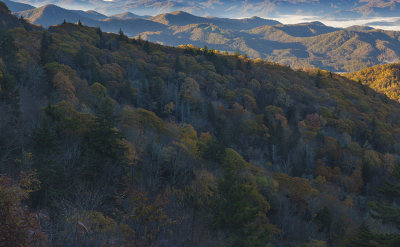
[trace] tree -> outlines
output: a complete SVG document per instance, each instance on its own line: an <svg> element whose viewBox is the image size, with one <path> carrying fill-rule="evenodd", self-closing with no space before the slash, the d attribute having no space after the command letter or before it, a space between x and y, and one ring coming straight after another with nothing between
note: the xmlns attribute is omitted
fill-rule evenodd
<svg viewBox="0 0 400 247"><path fill-rule="evenodd" d="M1 101L13 107L14 112L17 113L19 108L19 90L17 86L17 82L15 77L9 73L9 72L2 62L1 58L0 61L0 101Z"/></svg>
<svg viewBox="0 0 400 247"><path fill-rule="evenodd" d="M106 184L111 179L113 179L122 172L122 163L124 151L124 146L122 142L123 136L119 130L115 128L117 117L114 110L114 105L108 100L103 100L96 112L95 121L85 141L84 145L85 145L82 159L84 164L83 173L82 175L85 180L88 180L93 183L100 182L99 178L103 178L102 184ZM109 172L107 175L105 171Z"/></svg>
<svg viewBox="0 0 400 247"><path fill-rule="evenodd" d="M147 51L145 52L150 53L150 44L148 40L147 39L144 43L143 47L144 51Z"/></svg>
<svg viewBox="0 0 400 247"><path fill-rule="evenodd" d="M34 131L33 139L34 143L33 158L33 167L37 170L39 179L41 180L41 188L33 194L33 204L40 206L47 206L51 204L53 199L62 195L65 191L66 174L58 162L56 158L59 150L57 141L58 137L55 130L53 121L56 116L54 115L54 106L48 105L45 110L41 125L39 128Z"/></svg>
<svg viewBox="0 0 400 247"><path fill-rule="evenodd" d="M0 30L0 57L4 63L6 68L10 74L15 75L13 76L18 76L19 72L19 63L20 65L17 54L18 50L18 49L14 42L15 42L14 38L10 32L6 31ZM0 63L0 67L2 65L1 61Z"/></svg>
<svg viewBox="0 0 400 247"><path fill-rule="evenodd" d="M47 246L47 237L41 230L38 214L30 213L21 201L28 199L30 193L34 191L38 188L39 182L35 177L34 173L21 173L21 174L18 180L1 175L0 176L0 246L31 247L36 247Z"/></svg>
<svg viewBox="0 0 400 247"><path fill-rule="evenodd" d="M228 230L229 237L231 246L268 246L271 236L273 227L269 224L267 216L270 206L266 199L259 193L256 185L252 177L247 170L248 165L239 154L232 149L226 149L222 163L223 175L218 181L218 191L219 195L216 200L215 205L216 214L214 220L214 225L221 229Z"/></svg>
<svg viewBox="0 0 400 247"><path fill-rule="evenodd" d="M400 197L400 165L397 165L394 170L392 175L392 179L385 180L383 185L378 190L381 195L385 195L389 200L383 201L382 200L369 203L371 217L381 220L384 223L389 224L395 227L400 231L400 206L397 202ZM382 246L400 246L400 234L387 234L375 233L374 239L383 244Z"/></svg>
<svg viewBox="0 0 400 247"><path fill-rule="evenodd" d="M317 224L319 227L319 231L329 233L331 229L331 227L333 220L333 216L331 212L327 206L324 206L317 214L314 220Z"/></svg>
<svg viewBox="0 0 400 247"><path fill-rule="evenodd" d="M180 72L183 68L182 62L180 56L178 56L180 55L176 56L174 67L175 68L175 72Z"/></svg>
<svg viewBox="0 0 400 247"><path fill-rule="evenodd" d="M374 235L371 231L366 223L362 223L359 228L357 234L353 240L350 243L348 247L376 247L378 246L374 244L373 245L372 240L374 240Z"/></svg>
<svg viewBox="0 0 400 247"><path fill-rule="evenodd" d="M40 57L40 61L42 65L44 65L52 61L53 61L53 56L49 50L50 46L52 45L53 41L51 34L47 31L43 31L41 40Z"/></svg>
<svg viewBox="0 0 400 247"><path fill-rule="evenodd" d="M208 52L208 48L205 44L203 48L202 51L203 49L203 54L207 54Z"/></svg>
<svg viewBox="0 0 400 247"><path fill-rule="evenodd" d="M98 33L99 39L99 43L97 45L98 48L103 49L105 46L105 42L102 30L100 29L102 28L97 28L96 31L97 35Z"/></svg>
<svg viewBox="0 0 400 247"><path fill-rule="evenodd" d="M317 88L321 88L321 71L322 70L318 69L317 74L315 80L315 85Z"/></svg>
<svg viewBox="0 0 400 247"><path fill-rule="evenodd" d="M120 29L118 39L119 41L123 41L127 42L129 39L122 30L123 29Z"/></svg>

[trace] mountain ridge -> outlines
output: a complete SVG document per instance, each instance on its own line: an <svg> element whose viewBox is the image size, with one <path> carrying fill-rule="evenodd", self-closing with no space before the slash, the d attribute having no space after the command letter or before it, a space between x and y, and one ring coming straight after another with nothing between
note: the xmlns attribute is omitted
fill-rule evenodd
<svg viewBox="0 0 400 247"><path fill-rule="evenodd" d="M253 58L263 58L294 67L317 67L328 70L343 72L355 71L367 67L391 61L396 61L400 58L399 41L395 38L389 37L399 37L399 32L391 31L377 30L366 27L335 28L327 26L320 22L313 22L285 25L278 22L256 17L240 19L233 19L213 17L199 17L183 11L157 15L149 19L137 18L121 18L109 17L105 19L93 18L86 12L72 11L52 5L17 13L33 23L40 24L45 27L58 24L64 21L75 23L79 20L86 25L100 28L105 31L117 33L121 30L131 37L136 37L140 34L144 38L153 42L176 46L187 44L193 44L201 47L205 45L211 48L232 53L238 51L246 54ZM47 8L53 9L54 11L42 11ZM121 16L130 15L126 13Z"/></svg>
<svg viewBox="0 0 400 247"><path fill-rule="evenodd" d="M136 35L141 32L148 31L157 31L165 29L165 25L141 18L131 19L126 19L112 18L106 17L104 20L102 15L95 12L94 15L96 16L94 19L89 17L93 16L93 13L73 10L68 10L55 5L50 4L35 9L18 12L17 15L22 16L26 19L35 24L39 24L45 27L56 25L65 22L63 21L74 23L80 21L86 25L96 27L101 27L104 31L117 33L122 28L128 35Z"/></svg>
<svg viewBox="0 0 400 247"><path fill-rule="evenodd" d="M31 9L34 9L35 7L31 5L17 2L8 0L2 0L8 7L11 12L16 12L23 11Z"/></svg>
<svg viewBox="0 0 400 247"><path fill-rule="evenodd" d="M129 38L122 32L118 34L102 32L100 28L70 23L64 23L32 31L24 25L25 21L12 15L4 3L0 3L0 31L0 221L8 223L0 225L0 239L3 246L101 246L105 245L146 247L151 246L250 246L254 247L283 246L322 247L397 246L400 226L394 227L397 217L387 217L387 212L398 212L400 207L396 202L400 196L400 104L383 94L355 81L328 71L313 69L294 70L286 66L237 54L224 54L213 49L184 45L178 47L164 46L137 38ZM184 27L172 26L201 39L203 30L222 34L227 31L212 24L192 24ZM363 40L368 33L339 30L346 35L359 34ZM385 79L386 74L400 76L397 68L397 73L381 73ZM348 42L340 36L336 42ZM295 37L299 40L310 37Z"/></svg>
<svg viewBox="0 0 400 247"><path fill-rule="evenodd" d="M24 0L24 2L29 2L36 5L57 4L67 8L71 7L85 9L90 8L99 11L108 11L110 15L117 14L122 9L136 12L140 15L156 15L157 13L179 11L184 11L203 16L211 15L223 17L229 17L229 13L234 13L234 16L249 16L260 15L264 17L269 16L275 16L285 14L293 14L297 13L305 15L311 15L324 16L329 15L334 16L344 12L351 16L357 15L368 16L396 15L399 10L399 0L348 0L344 1L332 0L272 0L268 1L256 0L250 0L246 1L238 0L223 0L215 1L203 0L195 1L191 0L185 1L163 1L159 0L143 1L132 0L118 1L88 0L71 0L67 1L55 0Z"/></svg>

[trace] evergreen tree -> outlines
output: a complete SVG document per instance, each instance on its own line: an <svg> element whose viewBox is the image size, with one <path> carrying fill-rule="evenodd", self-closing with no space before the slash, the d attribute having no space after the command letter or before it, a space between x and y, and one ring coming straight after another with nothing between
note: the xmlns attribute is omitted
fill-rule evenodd
<svg viewBox="0 0 400 247"><path fill-rule="evenodd" d="M383 185L378 189L379 194L387 199L386 201L382 200L371 202L369 203L370 211L371 216L376 219L382 220L383 223L391 225L395 227L400 231L400 207L399 203L400 195L400 165L397 165L394 170L392 174L392 178L385 180ZM400 234L385 234L375 233L375 239L382 244L381 246L390 246L388 247L400 246Z"/></svg>
<svg viewBox="0 0 400 247"><path fill-rule="evenodd" d="M84 165L83 174L83 178L93 182L100 182L95 180L101 177L107 177L104 171L119 173L122 169L121 164L123 157L124 148L121 142L123 135L119 130L115 128L117 117L115 113L113 104L108 100L104 100L97 109L94 125L91 130L85 142L84 147L85 150L82 157ZM107 181L100 181L105 182Z"/></svg>
<svg viewBox="0 0 400 247"><path fill-rule="evenodd" d="M145 52L150 53L150 44L148 40L147 39L144 43L143 47L144 51L147 51Z"/></svg>
<svg viewBox="0 0 400 247"><path fill-rule="evenodd" d="M123 41L127 42L129 39L122 30L123 29L120 29L118 39L119 41Z"/></svg>
<svg viewBox="0 0 400 247"><path fill-rule="evenodd" d="M0 30L0 101L10 105L15 111L17 113L19 106L19 92L17 84L20 68L19 63L17 59L17 52L18 50L14 43L14 39L9 32Z"/></svg>
<svg viewBox="0 0 400 247"><path fill-rule="evenodd" d="M17 55L18 49L14 42L14 39L12 35L7 31L0 30L0 57L2 60L6 65L7 69L11 74L15 74L19 72L18 71L19 63L17 59Z"/></svg>
<svg viewBox="0 0 400 247"><path fill-rule="evenodd" d="M175 71L178 72L182 70L183 68L183 66L181 60L179 56L176 56L175 62L175 66L173 67L175 67Z"/></svg>
<svg viewBox="0 0 400 247"><path fill-rule="evenodd" d="M315 85L317 88L321 88L321 71L319 68L315 79Z"/></svg>
<svg viewBox="0 0 400 247"><path fill-rule="evenodd" d="M52 37L50 33L46 31L45 30L42 34L41 42L40 55L40 61L42 65L44 65L52 61L53 61L52 55L50 51L49 50L50 47L53 42Z"/></svg>
<svg viewBox="0 0 400 247"><path fill-rule="evenodd" d="M355 235L355 237L348 246L349 247L373 247L377 246L375 245L370 241L374 239L374 235L370 230L368 226L364 223L359 227L356 237Z"/></svg>
<svg viewBox="0 0 400 247"><path fill-rule="evenodd" d="M268 246L271 234L271 227L268 223L267 213L270 207L267 201L258 191L257 186L254 182L252 177L245 171L248 165L239 154L232 149L226 149L222 163L223 173L222 177L218 182L218 186L219 196L215 203L215 213L214 223L216 227L229 231L231 235L229 237L231 246L257 247Z"/></svg>
<svg viewBox="0 0 400 247"><path fill-rule="evenodd" d="M15 77L10 74L5 67L2 68L0 63L0 101L5 103L9 105L17 112L19 108L19 90L18 90L16 81Z"/></svg>
<svg viewBox="0 0 400 247"><path fill-rule="evenodd" d="M97 45L98 48L103 49L105 46L105 42L102 30L100 29L102 28L98 28L97 27L96 32L99 37L99 41Z"/></svg>
<svg viewBox="0 0 400 247"><path fill-rule="evenodd" d="M52 128L53 111L53 107L49 105L45 110L45 113L40 128L36 129L33 136L34 143L33 162L34 160L33 167L37 170L41 186L40 190L35 193L33 198L34 204L42 206L47 206L51 204L52 200L60 196L66 192L64 190L66 181L67 181L65 172L61 166L57 163L56 156L59 151L57 141L58 137L54 128Z"/></svg>

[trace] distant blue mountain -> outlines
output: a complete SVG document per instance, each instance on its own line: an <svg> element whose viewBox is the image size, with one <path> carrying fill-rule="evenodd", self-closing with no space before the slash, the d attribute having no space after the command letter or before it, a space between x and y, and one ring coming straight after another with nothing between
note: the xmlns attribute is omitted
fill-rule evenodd
<svg viewBox="0 0 400 247"><path fill-rule="evenodd" d="M156 15L162 13L177 11L183 11L202 16L234 17L259 16L275 16L285 14L292 14L315 15L321 16L330 15L335 17L336 13L343 16L343 12L351 16L356 13L366 16L398 16L400 12L400 0L298 0L209 0L171 0L167 1L163 0L124 0L115 1L93 0L19 0L17 1L38 5L55 4L65 8L82 9L92 9L110 15L119 14L123 11L130 11L140 15Z"/></svg>
<svg viewBox="0 0 400 247"><path fill-rule="evenodd" d="M0 0L5 3L12 12L16 12L28 10L36 8L35 7L31 5L17 2L8 0Z"/></svg>

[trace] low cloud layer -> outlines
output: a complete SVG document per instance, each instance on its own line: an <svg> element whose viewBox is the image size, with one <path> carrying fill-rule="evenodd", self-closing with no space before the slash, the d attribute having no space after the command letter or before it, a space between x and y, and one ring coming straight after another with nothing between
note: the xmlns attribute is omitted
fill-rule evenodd
<svg viewBox="0 0 400 247"><path fill-rule="evenodd" d="M329 26L336 27L345 28L356 25L363 26L368 26L379 29L389 30L400 31L400 17L383 17L369 18L347 19L324 19L320 17L316 16L291 15L286 15L276 18L271 18L285 24L295 24L299 23L315 21L319 21Z"/></svg>

